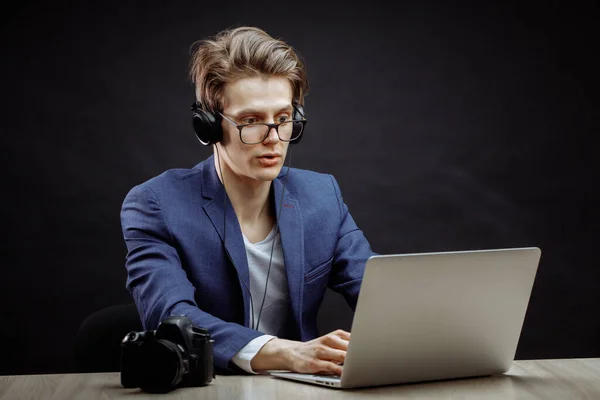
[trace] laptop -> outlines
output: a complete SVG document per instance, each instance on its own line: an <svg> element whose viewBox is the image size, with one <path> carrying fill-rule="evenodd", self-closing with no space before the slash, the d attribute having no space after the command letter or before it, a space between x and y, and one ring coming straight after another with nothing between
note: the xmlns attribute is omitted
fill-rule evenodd
<svg viewBox="0 0 600 400"><path fill-rule="evenodd" d="M494 375L507 372L513 362L542 250L536 247L521 248L372 256L367 262L351 328L351 338L341 376L302 374L285 371L273 371L269 374L275 378L290 379L335 388L343 389Z"/></svg>

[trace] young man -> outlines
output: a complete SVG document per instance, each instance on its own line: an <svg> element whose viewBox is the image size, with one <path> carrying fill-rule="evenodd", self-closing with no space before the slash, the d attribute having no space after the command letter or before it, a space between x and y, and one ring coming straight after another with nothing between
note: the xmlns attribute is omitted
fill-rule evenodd
<svg viewBox="0 0 600 400"><path fill-rule="evenodd" d="M350 215L334 178L330 175L283 167L290 146L300 139L306 122L303 106L308 83L303 63L291 46L252 26L222 31L212 39L198 42L191 59L191 76L195 85L197 102L193 107L194 128L202 144L214 145L214 154L191 169L170 170L133 188L124 200L121 215L123 233L128 249L126 265L128 276L127 285L136 303L145 329L155 329L160 321L171 315L186 315L196 326L207 328L214 341L214 361L218 371L245 372L280 369L311 373L341 373L350 335L342 329L317 338L317 313L327 287L343 294L351 307L355 307L366 260L373 254L369 244Z"/></svg>

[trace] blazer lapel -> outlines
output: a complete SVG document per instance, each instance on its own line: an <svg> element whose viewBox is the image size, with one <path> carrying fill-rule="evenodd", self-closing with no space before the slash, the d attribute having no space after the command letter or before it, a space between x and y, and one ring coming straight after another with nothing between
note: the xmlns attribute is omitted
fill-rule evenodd
<svg viewBox="0 0 600 400"><path fill-rule="evenodd" d="M298 203L284 187L283 182L286 178L283 170L278 178L273 181L275 208L276 212L279 217L278 222L278 228L280 234L289 289L291 306L300 331L300 337L304 338L302 319L302 300L304 281L304 247L303 226ZM284 191L284 196L282 201L282 191Z"/></svg>
<svg viewBox="0 0 600 400"><path fill-rule="evenodd" d="M244 305L244 325L249 327L250 316L249 271L245 248L241 230L234 210L228 198L215 170L213 155L206 160L203 169L203 177L202 194L204 198L213 199L202 207L211 221L221 240L225 242L225 247L237 272L240 283ZM225 225L223 220L224 216L224 203L225 205Z"/></svg>

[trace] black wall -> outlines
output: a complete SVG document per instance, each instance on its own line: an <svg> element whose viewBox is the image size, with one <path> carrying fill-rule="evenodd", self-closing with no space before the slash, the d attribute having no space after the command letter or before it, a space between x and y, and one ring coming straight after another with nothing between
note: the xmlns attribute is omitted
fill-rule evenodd
<svg viewBox="0 0 600 400"><path fill-rule="evenodd" d="M124 249L118 211L129 188L172 167L191 167L211 153L197 142L191 130L189 108L194 92L187 78L188 50L192 42L232 25L256 25L294 45L306 59L312 89L306 100L309 121L303 143L293 150L293 166L335 174L352 214L378 253L393 253L540 246L542 257L516 358L600 357L600 274L597 264L598 185L596 136L600 133L598 60L599 14L596 2L499 2L493 5L413 2L395 6L366 2L313 3L251 2L75 2L23 2L3 6L1 32L1 87L0 150L1 182L0 374L73 371L73 341L80 322L94 310L131 300L125 289ZM320 317L323 330L350 326L351 314L339 296L329 293Z"/></svg>

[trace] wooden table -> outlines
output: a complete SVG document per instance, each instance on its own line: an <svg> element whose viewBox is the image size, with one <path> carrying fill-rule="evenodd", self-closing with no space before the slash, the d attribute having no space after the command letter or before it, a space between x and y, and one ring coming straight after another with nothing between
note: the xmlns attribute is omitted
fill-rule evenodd
<svg viewBox="0 0 600 400"><path fill-rule="evenodd" d="M512 367L506 374L488 377L348 390L333 389L283 380L267 376L217 376L208 387L181 388L164 395L155 395L144 393L137 389L125 389L121 387L119 373L35 375L0 376L0 400L17 399L137 399L300 399L388 399L407 398L432 399L600 399L600 358L579 359L515 361Z"/></svg>

